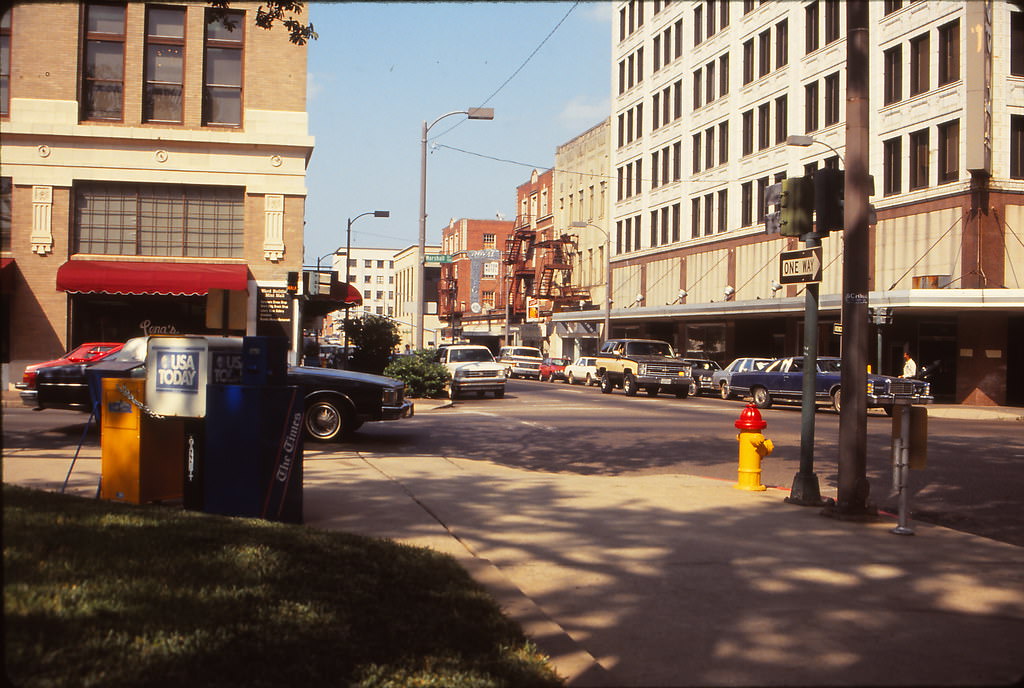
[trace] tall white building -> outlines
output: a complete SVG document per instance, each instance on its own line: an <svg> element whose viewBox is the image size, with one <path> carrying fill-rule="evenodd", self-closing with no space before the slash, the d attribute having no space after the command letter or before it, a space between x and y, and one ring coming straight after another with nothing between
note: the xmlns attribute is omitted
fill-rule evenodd
<svg viewBox="0 0 1024 688"><path fill-rule="evenodd" d="M782 178L804 176L820 166L844 167L847 93L847 3L841 0L733 2L721 0L657 2L616 2L612 33L612 332L665 338L681 349L725 360L741 355L800 354L804 297L798 285L776 289L780 251L802 247L799 239L765 233L765 189ZM1007 0L889 0L869 3L870 135L869 170L873 177L877 223L870 228L869 307L893 309L892 323L881 327L878 350L869 359L885 373L898 374L898 362L905 348L921 363L941 362L942 370L932 385L939 398L980 404L1024 403L1024 349L1012 345L1024 332L1024 144L1024 12ZM838 355L843 235L835 233L823 240L824 265L819 353ZM556 315L555 320L595 320L597 313ZM786 145L793 135L812 138L810 146Z"/></svg>

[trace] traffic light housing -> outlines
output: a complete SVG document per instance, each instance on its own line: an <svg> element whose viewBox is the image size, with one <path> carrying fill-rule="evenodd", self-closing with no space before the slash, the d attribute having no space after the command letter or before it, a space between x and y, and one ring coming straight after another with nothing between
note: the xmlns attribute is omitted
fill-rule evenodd
<svg viewBox="0 0 1024 688"><path fill-rule="evenodd" d="M816 218L816 230L818 234L825 235L832 231L841 231L844 227L844 200L845 176L842 170L831 168L824 168L813 171L813 185L814 207Z"/></svg>
<svg viewBox="0 0 1024 688"><path fill-rule="evenodd" d="M797 177L782 180L782 188L779 201L780 215L780 234L784 236L799 237L813 231L812 216L814 209L814 180L810 177Z"/></svg>

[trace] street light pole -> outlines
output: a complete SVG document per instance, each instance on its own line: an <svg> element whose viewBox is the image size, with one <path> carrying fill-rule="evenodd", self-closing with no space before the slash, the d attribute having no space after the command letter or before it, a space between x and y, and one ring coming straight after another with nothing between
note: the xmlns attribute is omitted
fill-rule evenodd
<svg viewBox="0 0 1024 688"><path fill-rule="evenodd" d="M469 108L465 110L454 111L442 115L429 124L424 119L421 134L420 190L419 209L419 232L414 284L414 325L413 336L415 349L423 349L425 281L426 207L427 138L429 130L442 119L454 115L465 114L470 119L493 120L495 111L491 108Z"/></svg>
<svg viewBox="0 0 1024 688"><path fill-rule="evenodd" d="M591 223L580 221L575 221L570 223L570 227L577 228L593 227L601 232L605 239L604 246L604 259L605 285L606 291L604 308L603 337L606 341L611 338L610 323L610 314L612 299L612 278L610 256L610 237L607 231L598 226Z"/></svg>
<svg viewBox="0 0 1024 688"><path fill-rule="evenodd" d="M351 274L351 229L354 222L364 216L371 215L385 218L390 217L390 211L384 210L377 210L373 211L368 211L349 219L347 223L346 244L345 261L346 259L346 268L345 275L346 289L350 288ZM342 360L342 368L347 370L348 364L348 360L349 332L348 327L350 311L350 306L346 304L345 311L344 346Z"/></svg>

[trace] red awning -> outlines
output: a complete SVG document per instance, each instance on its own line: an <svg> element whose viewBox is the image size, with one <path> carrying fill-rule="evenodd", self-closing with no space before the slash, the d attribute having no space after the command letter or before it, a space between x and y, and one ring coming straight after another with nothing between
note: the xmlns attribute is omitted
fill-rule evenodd
<svg viewBox="0 0 1024 688"><path fill-rule="evenodd" d="M56 289L72 293L97 293L143 295L148 294L171 295L205 295L212 289L220 289L242 291L247 290L248 270L247 265L227 264L145 262L123 262L79 260L65 262L58 270L56 278Z"/></svg>

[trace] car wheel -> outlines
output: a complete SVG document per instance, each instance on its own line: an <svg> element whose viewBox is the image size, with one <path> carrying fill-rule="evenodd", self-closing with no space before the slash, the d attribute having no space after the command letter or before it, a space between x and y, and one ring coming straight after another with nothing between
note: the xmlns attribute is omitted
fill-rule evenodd
<svg viewBox="0 0 1024 688"><path fill-rule="evenodd" d="M576 384L576 381L574 375L570 372L567 376L566 380L568 384L572 385Z"/></svg>
<svg viewBox="0 0 1024 688"><path fill-rule="evenodd" d="M699 396L699 388L695 381L691 382L688 388L689 395L694 396Z"/></svg>
<svg viewBox="0 0 1024 688"><path fill-rule="evenodd" d="M675 393L676 398L683 399L689 397L689 387L686 388L678 389Z"/></svg>
<svg viewBox="0 0 1024 688"><path fill-rule="evenodd" d="M585 386L590 386L594 385L598 383L598 381L593 378L589 373L587 373L585 381Z"/></svg>
<svg viewBox="0 0 1024 688"><path fill-rule="evenodd" d="M505 371L505 375L506 379L511 379L513 376L510 368L506 368Z"/></svg>
<svg viewBox="0 0 1024 688"><path fill-rule="evenodd" d="M450 388L449 395L450 400L455 401L459 395L457 387L453 384Z"/></svg>
<svg viewBox="0 0 1024 688"><path fill-rule="evenodd" d="M628 396L636 396L639 390L639 386L635 377L631 374L625 374L623 381L623 391Z"/></svg>
<svg viewBox="0 0 1024 688"><path fill-rule="evenodd" d="M328 442L347 437L358 428L358 424L352 412L345 406L338 402L328 399L317 399L310 403L303 416L306 435L310 440L321 442Z"/></svg>
<svg viewBox="0 0 1024 688"><path fill-rule="evenodd" d="M891 405L887 405L882 407L884 412L887 416L892 417L894 412L894 407Z"/></svg>
<svg viewBox="0 0 1024 688"><path fill-rule="evenodd" d="M601 392L605 394L609 394L613 392L614 385L607 374L605 374L600 377L599 383Z"/></svg>
<svg viewBox="0 0 1024 688"><path fill-rule="evenodd" d="M751 391L753 402L759 409L766 409L772 407L772 397L766 388L758 386L753 388Z"/></svg>
<svg viewBox="0 0 1024 688"><path fill-rule="evenodd" d="M728 400L731 395L728 383L724 381L720 383L720 395L723 400Z"/></svg>
<svg viewBox="0 0 1024 688"><path fill-rule="evenodd" d="M660 389L658 385L651 385L646 387L645 392L650 397L657 397L659 393Z"/></svg>
<svg viewBox="0 0 1024 688"><path fill-rule="evenodd" d="M837 413L841 412L841 392L840 388L836 388L833 392L831 396L832 405L834 409Z"/></svg>
<svg viewBox="0 0 1024 688"><path fill-rule="evenodd" d="M497 399L502 398L506 395L504 390L499 390L494 392L494 397Z"/></svg>

